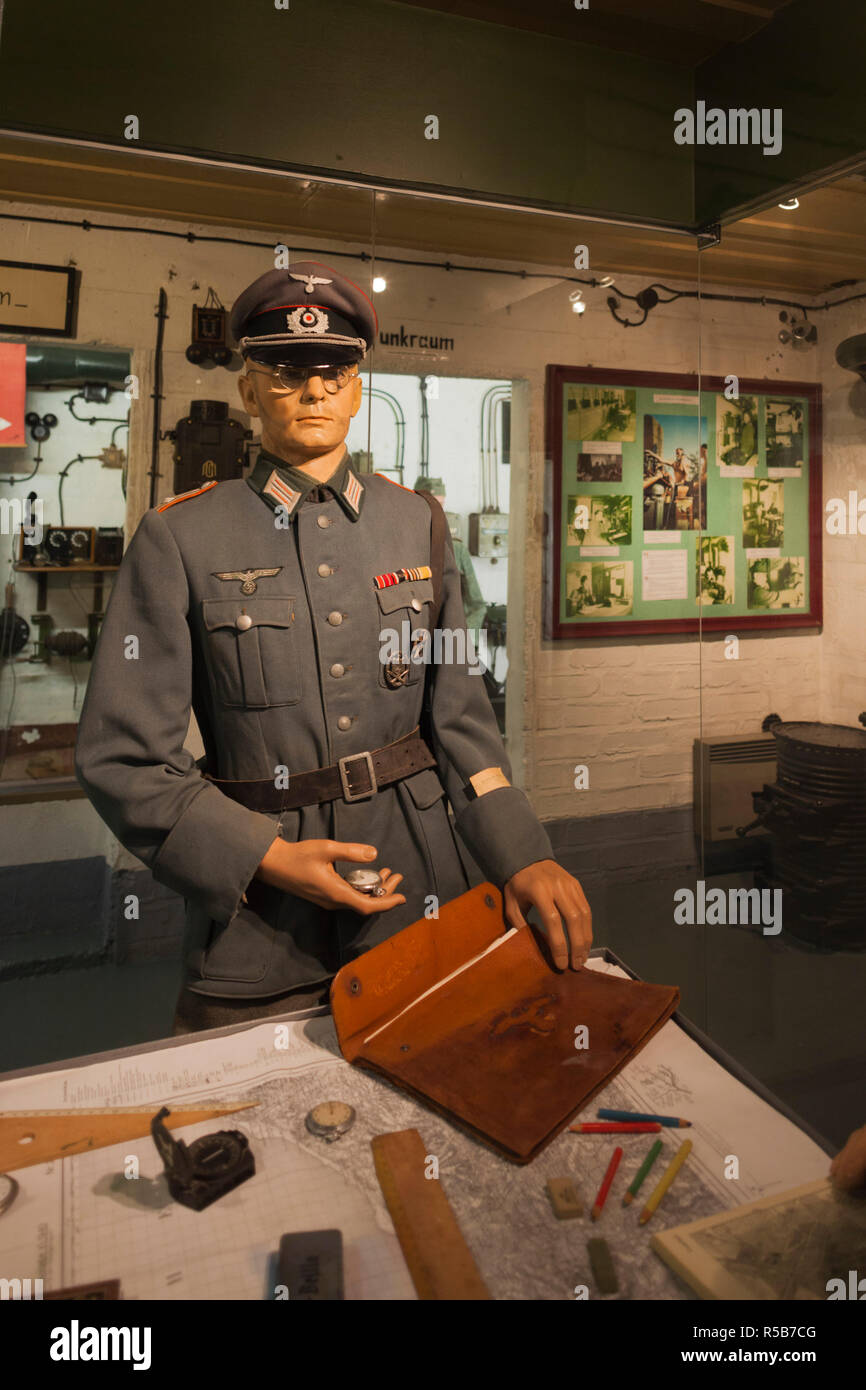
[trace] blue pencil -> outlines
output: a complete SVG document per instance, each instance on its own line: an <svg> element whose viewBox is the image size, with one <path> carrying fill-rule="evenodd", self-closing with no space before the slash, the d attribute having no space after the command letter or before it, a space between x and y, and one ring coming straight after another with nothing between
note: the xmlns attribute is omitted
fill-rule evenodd
<svg viewBox="0 0 866 1390"><path fill-rule="evenodd" d="M596 1110L598 1119L623 1121L646 1122L655 1122L668 1127L691 1127L691 1122L681 1118L638 1112L604 1108Z"/></svg>

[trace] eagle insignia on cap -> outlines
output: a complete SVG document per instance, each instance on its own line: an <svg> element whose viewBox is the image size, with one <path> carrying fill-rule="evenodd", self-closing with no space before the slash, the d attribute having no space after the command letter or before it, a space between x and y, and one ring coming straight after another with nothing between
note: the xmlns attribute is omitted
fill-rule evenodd
<svg viewBox="0 0 866 1390"><path fill-rule="evenodd" d="M304 289L308 293L313 293L315 285L324 285L334 283L331 279L304 273L296 273L289 271L288 274L290 278L301 281L305 281Z"/></svg>
<svg viewBox="0 0 866 1390"><path fill-rule="evenodd" d="M287 326L289 330L302 334L306 333L323 334L327 332L329 325L327 315L317 308L310 306L297 308L291 313L287 315Z"/></svg>

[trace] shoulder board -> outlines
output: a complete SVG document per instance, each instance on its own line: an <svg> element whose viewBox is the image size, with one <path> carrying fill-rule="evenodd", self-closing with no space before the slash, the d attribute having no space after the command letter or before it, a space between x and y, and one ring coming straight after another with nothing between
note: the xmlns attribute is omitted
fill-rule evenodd
<svg viewBox="0 0 866 1390"><path fill-rule="evenodd" d="M383 478L394 485L399 487L406 491L414 494L412 495L419 495L412 489L407 488L402 484L398 483L387 475L376 471L375 476Z"/></svg>
<svg viewBox="0 0 866 1390"><path fill-rule="evenodd" d="M157 509L160 512L174 505L199 495L217 485L219 480L212 480L201 487L166 499Z"/></svg>

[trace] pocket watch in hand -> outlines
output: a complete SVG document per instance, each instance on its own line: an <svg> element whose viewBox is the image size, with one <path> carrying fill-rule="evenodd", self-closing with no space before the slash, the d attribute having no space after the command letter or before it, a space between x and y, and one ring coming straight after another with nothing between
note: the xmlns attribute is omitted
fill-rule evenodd
<svg viewBox="0 0 866 1390"><path fill-rule="evenodd" d="M385 892L380 875L376 870L365 868L359 868L348 871L344 876L346 882L358 891L366 895L379 896L384 896Z"/></svg>

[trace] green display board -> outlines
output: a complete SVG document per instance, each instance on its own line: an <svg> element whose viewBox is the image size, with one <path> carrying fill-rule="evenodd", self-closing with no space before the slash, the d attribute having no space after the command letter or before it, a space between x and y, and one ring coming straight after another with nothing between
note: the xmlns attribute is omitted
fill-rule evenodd
<svg viewBox="0 0 866 1390"><path fill-rule="evenodd" d="M554 366L547 369L547 414L549 472L546 631L552 637L771 627L815 627L821 622L821 389L812 383L703 378L684 376Z"/></svg>

